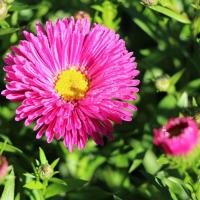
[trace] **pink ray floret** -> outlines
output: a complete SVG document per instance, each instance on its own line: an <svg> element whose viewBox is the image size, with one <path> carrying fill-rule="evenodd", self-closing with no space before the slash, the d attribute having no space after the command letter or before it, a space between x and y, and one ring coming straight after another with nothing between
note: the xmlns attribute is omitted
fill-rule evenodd
<svg viewBox="0 0 200 200"><path fill-rule="evenodd" d="M3 68L6 73L5 81L7 81L6 89L1 93L8 99L14 102L22 102L16 111L16 121L25 120L25 125L28 126L34 122L34 131L37 131L37 138L39 139L45 134L49 144L54 138L58 140L63 139L65 144L71 152L75 144L80 149L84 148L89 136L98 144L103 144L103 134L112 140L112 133L113 122L118 124L122 121L131 121L133 112L137 109L129 102L135 100L138 89L139 80L134 79L140 73L136 68L135 60L133 53L126 51L125 42L115 32L101 25L95 24L92 27L87 19L83 19L75 21L74 18L66 19L58 20L53 24L51 21L47 21L44 29L38 22L36 25L37 35L24 31L25 40L20 40L18 47L12 47L12 53L7 55L5 59L6 66ZM58 75L64 71L68 70L72 67L84 74L89 82L89 88L83 99L69 101L63 98L59 94L55 89L55 82L58 78Z"/></svg>
<svg viewBox="0 0 200 200"><path fill-rule="evenodd" d="M197 123L191 118L189 117L185 117L181 118L173 118L168 121L167 124L162 127L158 129L154 129L154 144L161 147L166 154L169 154L175 156L185 155L189 153L198 143L199 138L198 127Z"/></svg>

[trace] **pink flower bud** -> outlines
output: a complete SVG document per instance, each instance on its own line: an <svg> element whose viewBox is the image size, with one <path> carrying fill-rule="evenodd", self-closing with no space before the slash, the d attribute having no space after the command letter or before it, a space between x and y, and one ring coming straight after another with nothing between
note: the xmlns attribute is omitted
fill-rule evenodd
<svg viewBox="0 0 200 200"><path fill-rule="evenodd" d="M8 162L4 156L0 156L0 180L1 180L6 176L8 169Z"/></svg>
<svg viewBox="0 0 200 200"><path fill-rule="evenodd" d="M156 146L160 146L166 154L169 154L175 156L179 156L188 154L193 148L197 145L199 137L198 131L198 127L197 123L191 118L189 117L186 117L182 118L173 118L168 121L167 124L158 129L154 129L154 143Z"/></svg>

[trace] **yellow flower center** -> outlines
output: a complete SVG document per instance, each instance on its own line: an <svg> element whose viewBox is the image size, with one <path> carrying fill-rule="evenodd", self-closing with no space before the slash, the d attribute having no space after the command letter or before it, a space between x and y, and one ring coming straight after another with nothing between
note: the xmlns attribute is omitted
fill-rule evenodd
<svg viewBox="0 0 200 200"><path fill-rule="evenodd" d="M74 69L70 69L64 71L59 75L57 80L55 84L55 89L59 95L63 97L63 99L67 101L78 100L84 97L88 89L88 80L85 75L81 73L81 72Z"/></svg>

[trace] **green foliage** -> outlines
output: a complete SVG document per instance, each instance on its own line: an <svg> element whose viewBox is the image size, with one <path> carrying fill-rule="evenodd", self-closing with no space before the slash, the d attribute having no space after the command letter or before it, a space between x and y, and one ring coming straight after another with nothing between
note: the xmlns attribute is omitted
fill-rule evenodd
<svg viewBox="0 0 200 200"><path fill-rule="evenodd" d="M130 200L134 199L145 200L189 200L200 200L199 165L200 155L199 146L191 155L175 158L166 155L153 145L153 129L161 126L171 117L184 116L193 116L197 121L199 110L200 100L199 96L200 80L200 70L199 66L200 60L200 0L143 0L139 1L121 0L110 1L106 0L71 0L67 1L55 0L43 0L39 1L27 0L5 0L7 10L0 22L1 67L4 67L3 60L11 45L18 45L19 40L24 39L22 32L26 30L35 33L35 22L39 21L44 24L46 20L60 18L74 15L78 11L82 10L89 13L93 22L102 24L113 30L117 31L126 42L126 46L130 51L134 51L140 72L139 78L141 81L139 97L137 103L138 110L132 122L115 125L113 134L115 138L114 142L105 140L105 146L101 147L96 145L90 139L85 149L79 152L75 147L74 153L69 153L63 143L55 141L48 145L45 139L37 140L31 126L26 127L20 122L16 123L14 118L17 105L0 96L0 153L7 157L10 166L7 176L0 186L0 195L2 200L33 200L56 199L82 200L90 198L102 200ZM155 82L163 76L170 82L164 90L159 90ZM5 73L0 69L0 90L2 91L5 87L4 79ZM161 81L162 87L165 83Z"/></svg>
<svg viewBox="0 0 200 200"><path fill-rule="evenodd" d="M11 170L7 177L5 181L5 184L3 192L1 198L1 200L14 200L14 196L15 182L15 175L13 169L13 167L11 167Z"/></svg>
<svg viewBox="0 0 200 200"><path fill-rule="evenodd" d="M120 18L117 18L117 14L118 14L117 10L117 6L110 1L105 1L101 4L103 5L92 5L91 7L97 11L95 14L94 19L94 21L100 24L104 24L105 25L109 28L117 31L119 28L119 24L121 20ZM100 15L101 12L101 17Z"/></svg>

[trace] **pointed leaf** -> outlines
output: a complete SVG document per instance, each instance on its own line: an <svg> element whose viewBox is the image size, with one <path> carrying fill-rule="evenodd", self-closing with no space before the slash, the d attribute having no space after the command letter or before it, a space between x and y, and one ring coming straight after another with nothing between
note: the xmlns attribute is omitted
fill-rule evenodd
<svg viewBox="0 0 200 200"><path fill-rule="evenodd" d="M22 187L24 187L32 190L33 189L43 189L45 187L41 182L37 181L31 181L27 183Z"/></svg>
<svg viewBox="0 0 200 200"><path fill-rule="evenodd" d="M7 175L7 178L3 192L1 198L1 200L14 200L14 196L15 184L15 175L13 169L14 168L12 168L10 173L8 177Z"/></svg>
<svg viewBox="0 0 200 200"><path fill-rule="evenodd" d="M39 148L39 156L41 164L47 164L48 162L48 161L44 152L42 148Z"/></svg>
<svg viewBox="0 0 200 200"><path fill-rule="evenodd" d="M185 15L184 15L169 9L169 8L164 7L159 5L154 5L156 6L150 6L148 7L155 11L165 15L178 21L186 24L190 24L191 22L185 13Z"/></svg>

